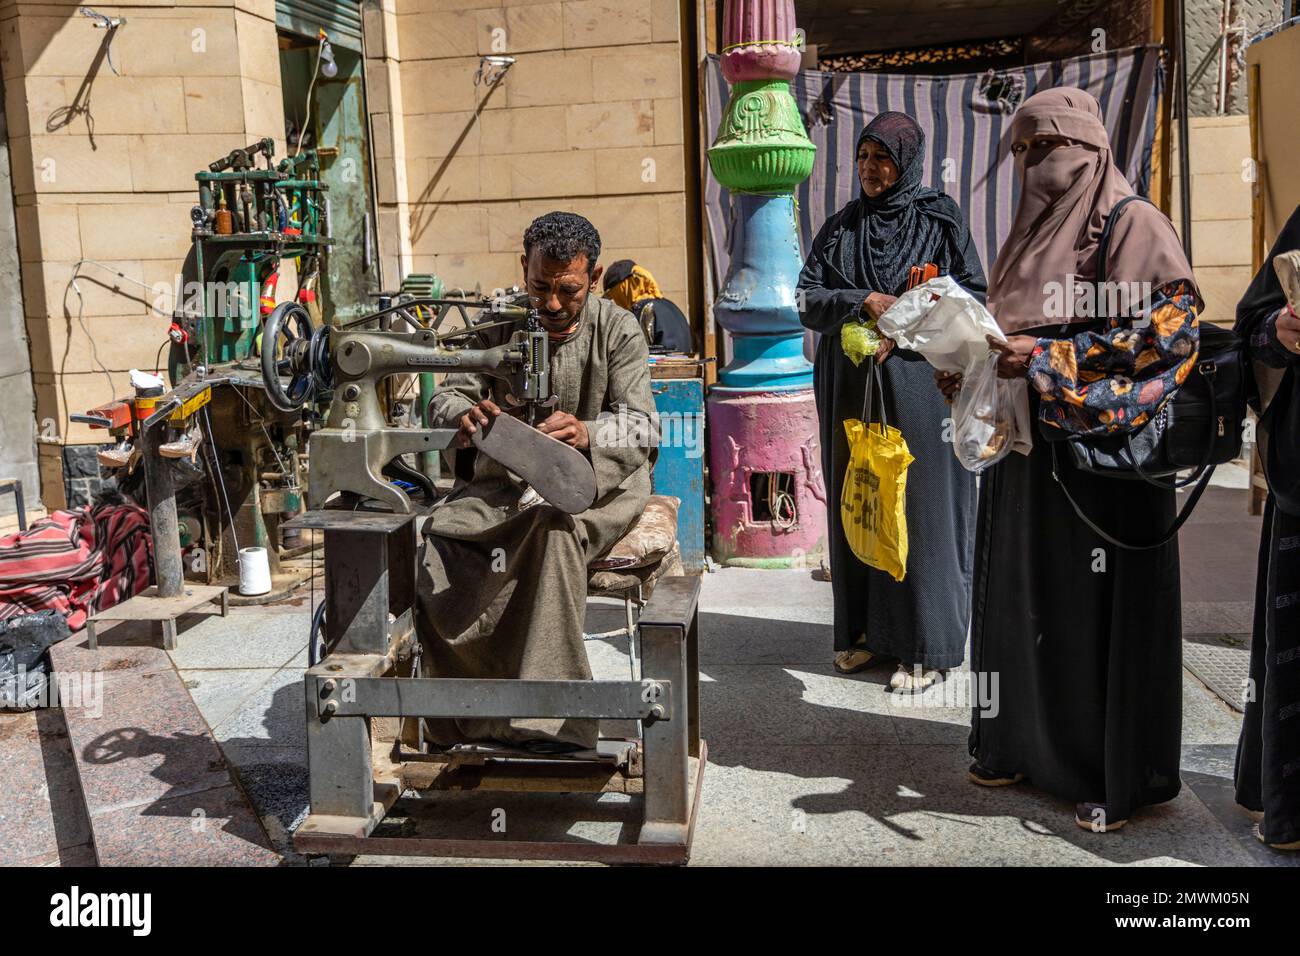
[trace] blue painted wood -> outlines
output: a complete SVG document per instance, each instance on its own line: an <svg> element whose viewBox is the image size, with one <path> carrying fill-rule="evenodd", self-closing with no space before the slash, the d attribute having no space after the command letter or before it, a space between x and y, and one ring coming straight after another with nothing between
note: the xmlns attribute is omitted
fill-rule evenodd
<svg viewBox="0 0 1300 956"><path fill-rule="evenodd" d="M653 489L656 494L675 496L681 500L678 522L678 538L684 568L689 573L702 572L705 565L704 530L704 458L706 453L704 389L702 378L652 380L652 390L660 420L661 442L653 476Z"/></svg>

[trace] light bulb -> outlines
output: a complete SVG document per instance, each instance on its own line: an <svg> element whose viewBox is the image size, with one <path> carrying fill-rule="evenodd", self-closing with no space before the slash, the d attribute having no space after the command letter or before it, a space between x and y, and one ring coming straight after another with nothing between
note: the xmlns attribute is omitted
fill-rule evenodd
<svg viewBox="0 0 1300 956"><path fill-rule="evenodd" d="M322 39L321 44L320 58L321 62L320 71L327 78L332 78L336 76L338 72L338 67L333 54L332 47L327 40Z"/></svg>

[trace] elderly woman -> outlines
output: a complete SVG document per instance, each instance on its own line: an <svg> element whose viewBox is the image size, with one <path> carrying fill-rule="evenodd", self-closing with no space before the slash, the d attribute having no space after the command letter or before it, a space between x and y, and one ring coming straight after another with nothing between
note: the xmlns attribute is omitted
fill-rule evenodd
<svg viewBox="0 0 1300 956"><path fill-rule="evenodd" d="M976 494L974 477L960 466L946 437L949 412L934 390L930 366L916 353L884 345L878 353L888 422L900 429L915 460L908 473L906 508L909 548L906 576L901 582L859 561L850 549L841 524L840 499L850 454L843 422L861 417L868 372L844 354L840 335L843 324L878 318L907 287L914 268L949 275L973 293L985 290L983 271L962 213L950 197L923 184L924 133L916 122L902 113L885 112L876 117L862 132L856 145L860 195L825 222L814 242L798 284L804 296L803 325L820 333L814 373L824 475L828 484L828 525L837 671L850 674L883 659L899 663L890 683L895 691L916 692L934 684L942 671L961 664L967 634Z"/></svg>
<svg viewBox="0 0 1300 956"><path fill-rule="evenodd" d="M1236 761L1236 799L1241 805L1264 814L1256 834L1275 849L1300 850L1300 761L1300 718L1300 681L1300 573L1300 415L1300 295L1300 207L1283 228L1273 248L1237 308L1236 330L1242 335L1255 366L1261 417L1257 433L1270 490L1265 506L1256 583L1254 624L1251 646L1250 676L1254 694L1248 694Z"/></svg>
<svg viewBox="0 0 1300 956"><path fill-rule="evenodd" d="M1161 541L1175 518L1175 491L1143 482L1100 477L1076 469L1067 453L1054 456L1052 436L1120 434L1139 427L1160 409L1193 367L1198 347L1197 313L1202 304L1190 267L1168 218L1141 199L1112 212L1133 191L1115 164L1097 100L1081 90L1057 87L1027 98L1011 122L1011 147L1023 187L1011 232L993 269L988 304L1008 340L995 343L1002 377L1028 377L1032 412L1041 422L1031 454L1012 454L985 472L981 483L971 670L997 676L997 699L973 710L971 781L997 787L1028 779L1041 790L1074 803L1076 823L1096 833L1119 829L1139 807L1170 800L1178 793L1182 694L1179 559L1177 540L1146 550L1119 549L1089 527L1074 510L1062 486L1106 535L1137 545ZM1092 283L1099 277L1098 247L1104 225L1115 216L1104 273L1109 283L1142 283L1152 298L1128 313L1098 320L1084 297L1079 307L1060 290ZM960 386L955 376L938 376L947 393Z"/></svg>

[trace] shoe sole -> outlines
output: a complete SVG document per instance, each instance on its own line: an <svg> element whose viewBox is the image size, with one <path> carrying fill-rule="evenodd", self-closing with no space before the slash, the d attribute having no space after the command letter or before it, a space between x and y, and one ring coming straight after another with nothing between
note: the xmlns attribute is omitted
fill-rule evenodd
<svg viewBox="0 0 1300 956"><path fill-rule="evenodd" d="M843 668L837 663L833 663L834 670L843 675L850 675L858 673L872 667L877 661L873 659L851 668Z"/></svg>
<svg viewBox="0 0 1300 956"><path fill-rule="evenodd" d="M1107 833L1117 831L1121 829L1127 824L1127 820L1123 820L1113 823L1107 824L1101 827L1095 827L1091 821L1086 821L1082 820L1076 816L1075 821L1079 827L1090 832L1103 833Z"/></svg>
<svg viewBox="0 0 1300 956"><path fill-rule="evenodd" d="M978 785L992 788L1010 786L1019 783L1024 780L1024 774L1017 774L1009 778L1000 778L992 779L982 778L968 771L968 777L970 781Z"/></svg>

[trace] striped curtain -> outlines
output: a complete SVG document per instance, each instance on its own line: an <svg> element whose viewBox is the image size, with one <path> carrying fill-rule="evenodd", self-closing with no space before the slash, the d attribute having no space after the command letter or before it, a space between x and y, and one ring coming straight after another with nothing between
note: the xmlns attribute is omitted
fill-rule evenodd
<svg viewBox="0 0 1300 956"><path fill-rule="evenodd" d="M1148 195L1157 102L1163 80L1160 47L1148 46L1026 66L997 73L1000 89L1013 91L1000 102L989 98L999 89L983 90L986 74L942 76L800 72L790 86L817 152L812 175L796 190L801 248L806 250L824 221L859 193L854 154L858 133L874 115L887 110L898 110L915 118L925 130L928 148L923 181L952 195L966 215L987 275L1010 226L1020 191L1007 139L1013 105L1039 90L1061 85L1086 89L1099 99L1118 165L1139 193ZM729 260L730 204L728 192L707 172L705 193L715 296L726 275ZM705 69L706 123L715 139L729 93L716 56L710 56Z"/></svg>

